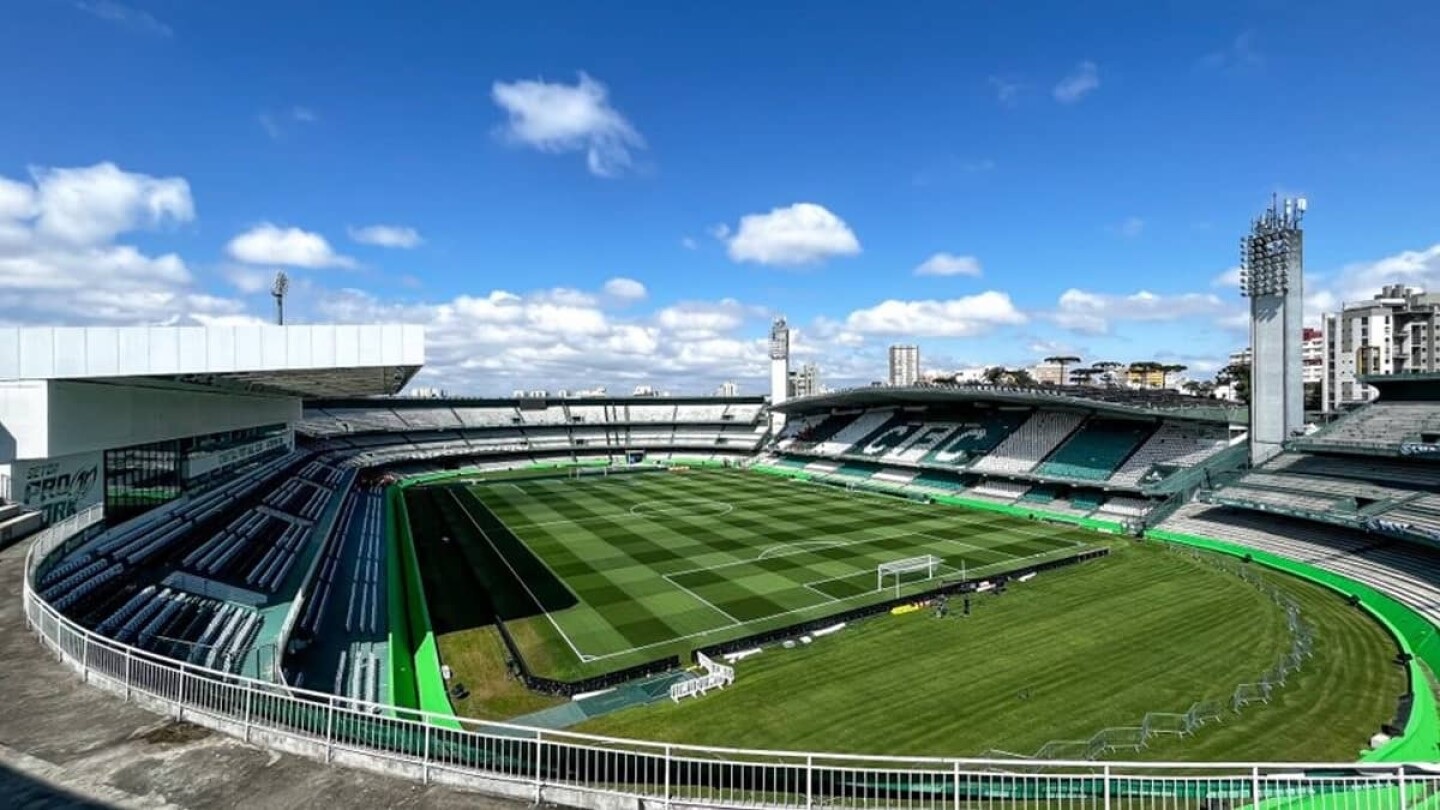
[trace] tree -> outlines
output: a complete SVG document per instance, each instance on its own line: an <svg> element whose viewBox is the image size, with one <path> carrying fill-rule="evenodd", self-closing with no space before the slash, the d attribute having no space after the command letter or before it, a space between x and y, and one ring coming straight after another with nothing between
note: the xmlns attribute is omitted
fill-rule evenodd
<svg viewBox="0 0 1440 810"><path fill-rule="evenodd" d="M1003 380L1007 371L1003 366L993 366L986 368L983 374L983 378L986 383L993 385L999 385Z"/></svg>
<svg viewBox="0 0 1440 810"><path fill-rule="evenodd" d="M1036 387L1038 384L1027 368L1018 368L1006 371L1009 384L1018 387Z"/></svg>
<svg viewBox="0 0 1440 810"><path fill-rule="evenodd" d="M1081 358L1069 355L1057 355L1044 358L1044 362L1060 366L1060 374L1059 376L1062 386L1067 379L1066 370L1069 365L1081 362Z"/></svg>
<svg viewBox="0 0 1440 810"><path fill-rule="evenodd" d="M1092 368L1079 368L1070 372L1069 378L1074 383L1080 385L1090 385L1094 377L1100 373L1099 369Z"/></svg>
<svg viewBox="0 0 1440 810"><path fill-rule="evenodd" d="M1103 383L1109 386L1114 386L1116 379L1115 371L1125 365L1115 361L1101 361L1095 363L1093 368L1097 370L1097 376L1101 379Z"/></svg>
<svg viewBox="0 0 1440 810"><path fill-rule="evenodd" d="M1247 363L1235 363L1222 368L1216 375L1216 385L1229 385L1238 400L1248 404L1250 400L1251 366Z"/></svg>

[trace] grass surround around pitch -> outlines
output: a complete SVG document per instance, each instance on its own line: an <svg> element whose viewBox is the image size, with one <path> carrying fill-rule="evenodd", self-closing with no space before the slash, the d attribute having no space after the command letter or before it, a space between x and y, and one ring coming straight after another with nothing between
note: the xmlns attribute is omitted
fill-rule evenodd
<svg viewBox="0 0 1440 810"><path fill-rule="evenodd" d="M474 579L498 600L497 610L512 629L564 650L522 651L535 674L565 679L596 675L672 655L687 657L691 649L831 615L897 596L893 578L877 591L877 565L930 553L943 560L934 580L912 576L899 590L900 595L917 594L963 576L972 580L1075 554L1097 540L1091 533L992 514L835 489L737 471L692 471L510 481L412 490L441 514L436 525L416 532L422 567L469 565ZM458 572L430 574L442 591L426 590L434 614L452 613L449 601L471 598L464 588L443 585ZM440 563L458 548L465 559Z"/></svg>
<svg viewBox="0 0 1440 810"><path fill-rule="evenodd" d="M1085 739L1105 727L1138 725L1147 711L1181 712L1198 699L1227 701L1235 686L1260 676L1287 645L1283 612L1254 588L1236 577L1151 544L1115 540L1110 557L1040 576L999 596L978 595L971 618L934 619L929 612L877 617L795 650L772 647L738 664L735 686L676 704L664 702L595 719L575 730L621 737L751 748L912 755L979 756L992 749L1030 754L1052 739ZM1395 642L1373 619L1324 588L1266 571L1266 578L1296 599L1304 616L1318 627L1314 656L1265 704L1253 705L1206 726L1190 737L1159 737L1143 751L1116 754L1125 759L1216 761L1350 761L1394 711L1406 679L1394 662Z"/></svg>

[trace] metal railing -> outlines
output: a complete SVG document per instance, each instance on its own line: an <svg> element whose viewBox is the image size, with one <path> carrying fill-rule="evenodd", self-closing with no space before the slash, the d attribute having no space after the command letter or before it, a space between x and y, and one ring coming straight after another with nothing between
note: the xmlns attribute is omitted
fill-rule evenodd
<svg viewBox="0 0 1440 810"><path fill-rule="evenodd" d="M531 801L595 808L655 805L716 808L788 808L845 807L973 810L1028 807L1119 810L1210 807L1251 808L1278 801L1297 802L1294 806L1354 810L1430 806L1440 794L1440 773L1425 765L1198 763L1124 763L851 755L706 747L620 739L465 720L373 704L238 676L165 658L97 635L59 614L31 588L32 577L45 559L102 516L89 509L37 535L27 555L23 595L26 620L45 646L86 682L149 709L239 737L250 743L333 763Z"/></svg>

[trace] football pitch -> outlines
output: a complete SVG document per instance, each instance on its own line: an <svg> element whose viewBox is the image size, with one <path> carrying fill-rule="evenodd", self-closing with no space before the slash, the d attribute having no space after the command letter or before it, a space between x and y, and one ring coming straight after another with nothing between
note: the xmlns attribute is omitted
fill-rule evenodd
<svg viewBox="0 0 1440 810"><path fill-rule="evenodd" d="M843 490L742 471L694 470L483 481L414 489L406 496L436 632L465 629L471 624L455 601L474 600L475 587L484 587L520 643L559 648L526 651L526 659L539 674L561 677L597 674L711 644L838 613L873 602L922 592L963 577L973 580L1072 555L1090 545L1089 533L1005 516ZM927 555L936 559L931 572L915 572L877 582L879 565Z"/></svg>

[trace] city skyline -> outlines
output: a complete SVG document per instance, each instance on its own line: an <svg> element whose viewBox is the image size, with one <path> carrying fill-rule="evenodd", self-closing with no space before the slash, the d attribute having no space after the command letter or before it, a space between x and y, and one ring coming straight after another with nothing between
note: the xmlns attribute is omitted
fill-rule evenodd
<svg viewBox="0 0 1440 810"><path fill-rule="evenodd" d="M290 275L289 323L404 321L427 325L433 350L419 386L461 393L640 385L698 394L732 379L748 391L765 389L767 324L787 315L795 365L814 361L835 387L884 379L889 344L922 344L926 369L1031 365L1052 354L1177 363L1208 379L1246 339L1234 242L1273 193L1308 196L1306 325L1389 282L1440 289L1440 241L1423 171L1439 118L1424 104L1438 68L1422 56L1435 9L1378 10L1357 22L1342 4L1241 3L1092 14L1081 7L1047 6L1040 24L1020 6L981 10L936 3L909 15L829 5L737 6L722 24L700 9L493 8L381 6L364 18L261 2L245 20L215 8L134 1L99 5L22 2L7 19L13 32L0 98L27 123L0 134L0 321L31 324L258 323L274 319L270 283L279 269ZM964 48L952 47L957 32L978 32Z"/></svg>

